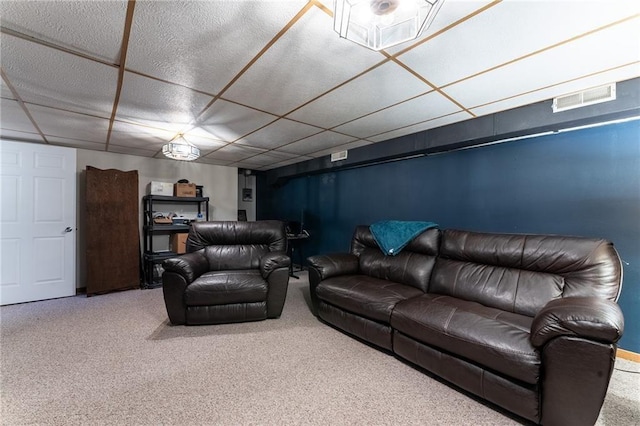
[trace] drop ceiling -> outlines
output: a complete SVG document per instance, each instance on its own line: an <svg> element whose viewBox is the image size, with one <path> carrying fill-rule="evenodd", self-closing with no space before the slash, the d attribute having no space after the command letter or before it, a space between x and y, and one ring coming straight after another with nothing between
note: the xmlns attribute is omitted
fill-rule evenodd
<svg viewBox="0 0 640 426"><path fill-rule="evenodd" d="M640 1L598 1L446 1L430 28L418 39L378 53L338 37L332 26L332 0L239 1L33 1L0 1L1 29L1 138L163 159L160 147L181 133L203 152L198 162L257 170L271 169L544 100L580 90L640 76Z"/></svg>

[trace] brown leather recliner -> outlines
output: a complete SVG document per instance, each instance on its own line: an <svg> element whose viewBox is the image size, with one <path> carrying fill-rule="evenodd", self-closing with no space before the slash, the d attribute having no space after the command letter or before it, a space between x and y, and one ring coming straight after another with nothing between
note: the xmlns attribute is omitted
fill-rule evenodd
<svg viewBox="0 0 640 426"><path fill-rule="evenodd" d="M287 243L284 222L274 221L236 222L221 221L193 223L186 244L186 254L163 261L163 292L169 320L172 324L198 325L253 321L280 317L283 308L288 285L290 259L286 254Z"/></svg>

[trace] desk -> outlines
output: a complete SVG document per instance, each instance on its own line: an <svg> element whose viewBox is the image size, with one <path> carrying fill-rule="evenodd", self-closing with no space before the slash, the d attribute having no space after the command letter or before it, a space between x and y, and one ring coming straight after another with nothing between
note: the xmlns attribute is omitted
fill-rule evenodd
<svg viewBox="0 0 640 426"><path fill-rule="evenodd" d="M300 267L299 271L303 271L303 264L304 260L302 254L301 243L305 240L309 238L309 234L305 231L301 231L303 232L299 234L286 234L288 244L287 245L288 256L290 257L291 261L289 269L289 276L298 279L300 278L294 274L293 263L294 265L294 254L297 248L299 253Z"/></svg>

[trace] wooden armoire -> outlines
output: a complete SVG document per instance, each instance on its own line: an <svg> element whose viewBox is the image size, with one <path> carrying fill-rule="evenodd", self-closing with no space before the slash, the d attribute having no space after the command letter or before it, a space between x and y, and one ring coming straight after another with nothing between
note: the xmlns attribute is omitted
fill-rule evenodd
<svg viewBox="0 0 640 426"><path fill-rule="evenodd" d="M113 169L103 170L87 165L85 198L86 202L86 228L85 232L86 252L86 282L87 296L118 290L140 288L139 202L138 197L138 170L124 172Z"/></svg>

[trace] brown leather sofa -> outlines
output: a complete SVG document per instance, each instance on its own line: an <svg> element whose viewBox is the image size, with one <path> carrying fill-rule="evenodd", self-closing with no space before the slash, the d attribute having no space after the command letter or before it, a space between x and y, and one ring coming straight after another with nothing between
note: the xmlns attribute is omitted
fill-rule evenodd
<svg viewBox="0 0 640 426"><path fill-rule="evenodd" d="M621 288L622 272L620 260L612 244L604 240L556 236L476 233L457 230L430 229L420 234L395 256L384 256L367 226L358 226L353 236L350 253L312 256L308 259L311 296L313 308L321 320L370 344L375 345L527 420L544 425L590 425L595 424L604 399L615 360L616 344L623 331L623 315L616 302Z"/></svg>
<svg viewBox="0 0 640 426"><path fill-rule="evenodd" d="M195 325L253 321L279 317L283 309L288 286L290 258L286 254L287 244L284 221L226 222L202 222L192 224L186 243L186 254L165 260L163 264L163 293L170 322L175 325L180 324Z"/></svg>

